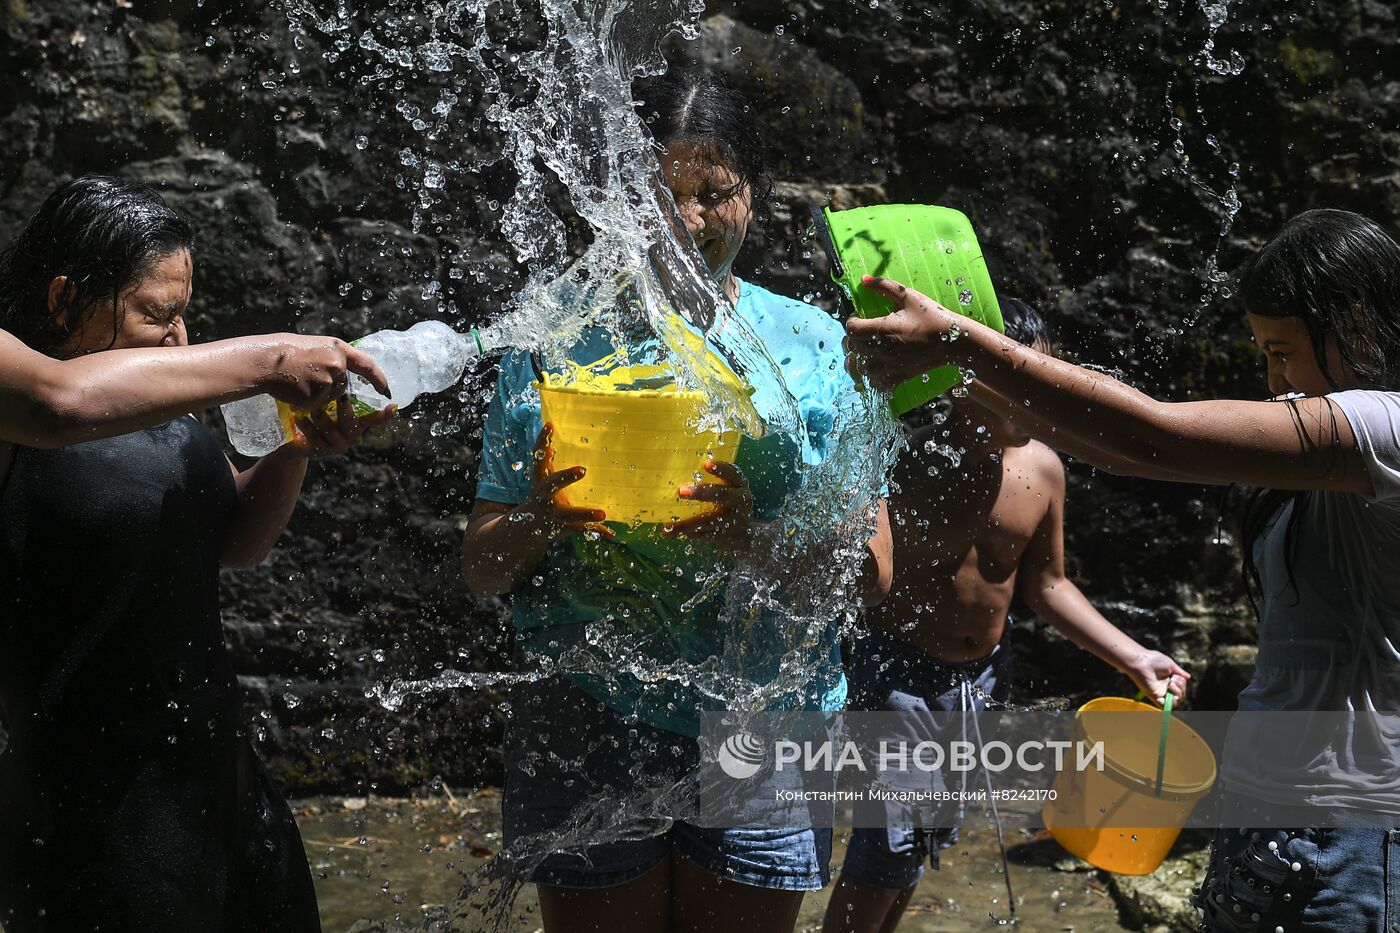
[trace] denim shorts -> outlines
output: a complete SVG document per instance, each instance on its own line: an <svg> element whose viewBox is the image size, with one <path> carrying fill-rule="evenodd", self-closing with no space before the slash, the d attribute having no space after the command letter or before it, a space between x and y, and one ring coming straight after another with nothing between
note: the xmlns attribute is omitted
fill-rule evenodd
<svg viewBox="0 0 1400 933"><path fill-rule="evenodd" d="M1202 912L1201 930L1210 933L1268 933L1319 930L1353 933L1400 933L1400 830L1377 828L1300 829L1296 830L1218 830L1206 878L1192 900Z"/></svg>
<svg viewBox="0 0 1400 933"><path fill-rule="evenodd" d="M942 662L875 627L854 646L848 672L851 710L941 713L984 709L988 698L1001 703L1009 696L1012 654L1006 633L991 653L982 659L963 663ZM937 870L940 850L955 844L961 811L957 804L924 820L904 803L891 801L863 806L881 808L884 812L858 811L857 822L865 826L854 829L842 868L843 877L873 887L898 890L915 885L923 875L925 859ZM898 740L902 736L866 737L872 745L881 739ZM942 782L942 775L931 775L933 780ZM881 822L884 829L871 828Z"/></svg>
<svg viewBox="0 0 1400 933"><path fill-rule="evenodd" d="M697 740L631 720L584 692L566 677L556 675L509 690L510 716L505 741L504 840L512 856L530 866L530 882L569 888L602 888L632 881L655 867L673 850L720 878L762 888L798 891L816 890L828 884L832 839L831 828L705 828L669 816L686 809L687 777L700 765Z"/></svg>

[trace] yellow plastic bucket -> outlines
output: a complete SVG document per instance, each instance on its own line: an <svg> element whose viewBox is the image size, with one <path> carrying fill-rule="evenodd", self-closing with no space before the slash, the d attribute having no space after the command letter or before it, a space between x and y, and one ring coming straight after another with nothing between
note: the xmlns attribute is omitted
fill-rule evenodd
<svg viewBox="0 0 1400 933"><path fill-rule="evenodd" d="M1161 742L1164 711L1127 698L1105 697L1087 702L1075 715L1074 739L1088 743L1103 742L1104 771L1065 769L1056 777L1054 798L1043 806L1042 816L1052 836L1066 850L1098 868L1124 875L1146 875L1161 865L1198 800L1208 792L1216 778L1216 759L1203 737L1178 720L1172 719L1164 746ZM1166 753L1160 756L1161 788L1157 793L1159 750L1164 747Z"/></svg>
<svg viewBox="0 0 1400 933"><path fill-rule="evenodd" d="M737 454L741 433L701 431L696 426L709 407L705 393L677 388L666 366L618 366L601 373L593 371L608 361L588 367L579 367L567 377L548 374L536 386L540 393L543 421L553 425L554 468L586 467L586 477L562 490L561 499L572 506L603 510L607 521L626 523L666 523L703 514L713 508L711 504L680 499L677 487L716 480L702 468L708 458L732 462Z"/></svg>

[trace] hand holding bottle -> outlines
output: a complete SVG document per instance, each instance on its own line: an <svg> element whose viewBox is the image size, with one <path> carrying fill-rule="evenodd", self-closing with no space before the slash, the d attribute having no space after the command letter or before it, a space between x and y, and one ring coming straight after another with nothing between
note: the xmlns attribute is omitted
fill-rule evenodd
<svg viewBox="0 0 1400 933"><path fill-rule="evenodd" d="M362 442L367 431L387 423L397 411L396 405L380 410L360 413L351 397L343 395L328 406L314 409L292 421L296 438L285 446L293 452L309 459L314 459L341 454Z"/></svg>
<svg viewBox="0 0 1400 933"><path fill-rule="evenodd" d="M423 393L443 391L460 379L469 361L487 350L491 338L473 329L468 335L460 334L441 322L425 320L404 331L385 330L368 335L352 345L330 337L279 336L283 348L264 395L241 399L222 406L230 441L241 454L254 457L264 456L296 438L294 422L348 394L358 416L389 405L391 388L396 406L405 407Z"/></svg>
<svg viewBox="0 0 1400 933"><path fill-rule="evenodd" d="M351 373L367 380L380 394L389 397L390 388L385 373L368 354L339 339L325 336L284 334L274 338L280 344L265 391L275 399L302 410L317 411L346 393Z"/></svg>

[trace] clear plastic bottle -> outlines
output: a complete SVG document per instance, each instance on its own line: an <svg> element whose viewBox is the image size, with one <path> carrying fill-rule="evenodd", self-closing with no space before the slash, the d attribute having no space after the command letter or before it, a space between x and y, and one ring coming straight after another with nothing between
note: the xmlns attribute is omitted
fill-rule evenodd
<svg viewBox="0 0 1400 933"><path fill-rule="evenodd" d="M468 334L460 334L441 322L425 321L416 324L404 331L382 330L355 341L354 345L369 355L383 370L393 396L392 400L379 395L366 381L352 374L349 380L349 392L359 413L382 409L392 403L403 409L421 394L443 391L460 380L469 361L493 347L474 327ZM246 456L260 457L272 452L297 436L292 424L298 410L265 394L225 404L222 409L230 442L238 452Z"/></svg>

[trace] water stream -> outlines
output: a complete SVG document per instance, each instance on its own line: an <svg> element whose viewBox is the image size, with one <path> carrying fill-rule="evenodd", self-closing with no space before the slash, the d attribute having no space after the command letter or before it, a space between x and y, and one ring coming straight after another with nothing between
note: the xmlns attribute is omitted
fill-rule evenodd
<svg viewBox="0 0 1400 933"><path fill-rule="evenodd" d="M441 162L406 146L398 156L417 188L414 228L431 227L444 203L486 171L508 165L516 178L512 197L500 207L500 231L531 274L489 330L494 340L537 353L547 369L562 369L585 328L603 328L617 347L649 340L678 374L679 385L704 391L711 402L698 427L741 431L751 439L806 430L778 364L710 278L663 181L657 148L632 106L631 80L663 69L658 44L671 31L693 35L703 6L692 0L631 4L622 0L462 0L369 10L342 0L331 10L309 0L289 0L286 9L293 33L315 30L335 52L355 46L375 57L368 80L411 79L421 68L458 73L490 102L484 112L500 148L475 161ZM722 655L696 662L658 660L626 618L589 623L586 640L527 675L442 673L431 678L373 685L369 694L389 710L397 709L409 697L437 691L497 686L565 670L621 692L631 685L678 685L712 705L757 712L802 694L827 660L835 626L853 624L858 603L854 584L873 522L875 498L896 449L896 434L881 399L869 394L837 417L827 459L804 470L802 494L787 497L756 553L724 576L702 581L694 600L714 596L725 646ZM555 848L594 841L645 821L658 830L688 815L691 775L665 775L626 800L599 798L580 808L560 830L502 853L471 876L450 913L460 930L502 929L513 924L516 897L530 868ZM430 116L402 106L394 109L418 134L436 139L465 90L444 90ZM714 352L759 395L776 400L760 418L748 395L717 375L709 353ZM580 221L586 235L570 236L568 224Z"/></svg>
<svg viewBox="0 0 1400 933"><path fill-rule="evenodd" d="M1230 298L1230 274L1219 266L1220 251L1227 241L1242 205L1239 197L1240 165L1229 158L1216 135L1210 128L1208 114L1199 99L1199 83L1193 80L1192 89L1198 98L1194 108L1199 131L1204 134L1204 142L1210 154L1209 159L1216 164L1213 179L1209 169L1193 163L1184 139L1185 121L1177 115L1170 116L1169 124L1174 134L1171 144L1172 156L1177 168L1218 223L1218 237L1201 267L1200 276L1205 287L1196 308L1184 316L1183 326L1188 328L1194 325L1204 311L1220 299ZM1216 55L1216 39L1221 29L1228 21L1233 0L1195 0L1206 21L1206 38L1193 63L1207 74L1226 81L1241 74L1246 66L1242 52L1232 49L1222 56ZM1166 105L1168 112L1173 112L1175 106L1169 90ZM1172 327L1173 335L1180 332Z"/></svg>
<svg viewBox="0 0 1400 933"><path fill-rule="evenodd" d="M340 933L353 928L358 933L378 933L405 925L437 930L453 929L452 903L464 882L484 867L500 848L499 792L492 790L468 794L448 792L415 799L321 798L297 802L299 821L312 863L326 930ZM1012 815L1005 826L1014 852L1010 865L1022 928L1037 933L1072 930L1076 933L1117 933L1124 930L1104 877L1036 840L1034 823ZM900 929L916 933L962 933L990 928L987 912L998 909L1001 867L994 830L983 813L969 816L957 847L944 852L940 871L928 873L917 887ZM534 933L541 928L537 900L527 888L511 906L508 919L511 928ZM806 897L796 928L801 931L819 930L831 888ZM833 868L845 858L846 840L838 831L833 856Z"/></svg>

